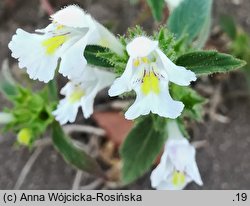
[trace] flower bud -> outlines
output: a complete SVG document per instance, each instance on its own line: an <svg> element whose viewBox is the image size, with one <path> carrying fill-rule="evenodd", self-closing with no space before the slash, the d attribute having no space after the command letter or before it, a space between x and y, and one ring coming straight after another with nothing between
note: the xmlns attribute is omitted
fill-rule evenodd
<svg viewBox="0 0 250 206"><path fill-rule="evenodd" d="M32 131L28 128L24 128L20 130L17 136L17 140L19 144L20 143L22 145L28 146L30 144L32 136Z"/></svg>

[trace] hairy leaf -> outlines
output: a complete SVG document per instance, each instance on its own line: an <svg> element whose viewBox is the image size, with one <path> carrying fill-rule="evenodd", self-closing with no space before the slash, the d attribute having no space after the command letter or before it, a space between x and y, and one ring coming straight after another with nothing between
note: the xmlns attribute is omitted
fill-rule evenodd
<svg viewBox="0 0 250 206"><path fill-rule="evenodd" d="M123 167L122 174L124 183L129 183L135 180L148 171L155 160L159 154L162 148L167 137L165 126L165 119L153 116L154 115L148 115L139 121L132 130L126 139L122 147L120 152L123 162Z"/></svg>
<svg viewBox="0 0 250 206"><path fill-rule="evenodd" d="M228 72L235 69L238 69L244 66L246 63L245 61L238 59L230 55L222 53L220 53L216 51L199 51L197 52L193 52L185 54L179 57L176 62L177 65L186 67L187 69L191 70L197 74L198 75L206 74L210 74L220 72Z"/></svg>
<svg viewBox="0 0 250 206"><path fill-rule="evenodd" d="M64 133L61 127L57 122L53 123L53 127L52 138L54 145L56 148L66 161L75 167L83 171L89 172L89 173L101 176L102 172L99 166L95 160L88 155L81 149L73 143L71 139Z"/></svg>
<svg viewBox="0 0 250 206"><path fill-rule="evenodd" d="M84 55L88 63L89 64L96 65L94 66L108 67L112 67L112 66L109 62L102 58L98 56L98 53L101 53L106 51L107 49L106 48L95 45L90 45L85 48Z"/></svg>
<svg viewBox="0 0 250 206"><path fill-rule="evenodd" d="M155 20L160 21L161 21L163 12L164 4L165 6L165 1L163 0L147 0L148 3L151 9L153 15L155 19Z"/></svg>
<svg viewBox="0 0 250 206"><path fill-rule="evenodd" d="M172 33L168 31L166 27L162 27L159 31L159 32L155 34L154 38L159 42L159 46L161 50L165 53L165 55L173 61L174 60L176 60L176 51L178 51L178 48L175 48L177 43L176 42L174 37Z"/></svg>
<svg viewBox="0 0 250 206"><path fill-rule="evenodd" d="M183 102L185 106L183 115L196 120L201 122L203 113L202 112L202 106L206 101L206 99L199 95L196 91L189 87L187 87L179 86L175 84L171 84L170 90L171 88L171 93L174 99L179 101Z"/></svg>
<svg viewBox="0 0 250 206"><path fill-rule="evenodd" d="M175 34L177 38L181 38L187 34L188 36L188 40L187 38L188 43L195 39L202 30L204 28L203 26L206 22L208 17L210 18L211 13L212 1L213 0L185 0L173 11L168 20L168 26L171 32Z"/></svg>
<svg viewBox="0 0 250 206"><path fill-rule="evenodd" d="M205 45L210 35L211 23L212 23L211 16L212 15L209 15L204 23L204 24L197 37L194 43L193 42L193 47L197 49L197 50L202 49Z"/></svg>

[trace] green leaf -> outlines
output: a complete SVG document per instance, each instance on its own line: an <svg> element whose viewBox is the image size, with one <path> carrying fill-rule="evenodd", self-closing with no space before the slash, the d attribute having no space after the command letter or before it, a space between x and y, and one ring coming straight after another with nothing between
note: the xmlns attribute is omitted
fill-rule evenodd
<svg viewBox="0 0 250 206"><path fill-rule="evenodd" d="M190 139L190 136L186 128L185 121L184 122L183 118L180 117L176 119L178 125L181 132L185 138Z"/></svg>
<svg viewBox="0 0 250 206"><path fill-rule="evenodd" d="M108 49L104 49L106 50L100 51L97 53L97 57L108 63L110 66L108 69L113 72L117 74L118 75L122 75L122 74L124 71L125 70L128 59L129 58L127 53L125 52L124 51L124 55L121 56L114 52ZM121 36L120 40L125 47L126 44L126 40L122 37ZM135 28L138 29L138 27Z"/></svg>
<svg viewBox="0 0 250 206"><path fill-rule="evenodd" d="M17 90L15 85L13 85L8 82L4 80L2 80L1 76L0 79L0 90L4 95L4 96L10 100L12 100L15 95L17 94Z"/></svg>
<svg viewBox="0 0 250 206"><path fill-rule="evenodd" d="M165 1L163 0L147 0L148 4L151 9L153 16L156 19L154 20L161 21L164 7L165 3Z"/></svg>
<svg viewBox="0 0 250 206"><path fill-rule="evenodd" d="M235 39L237 35L237 31L236 24L232 16L226 15L222 15L220 19L220 25L224 32L233 40Z"/></svg>
<svg viewBox="0 0 250 206"><path fill-rule="evenodd" d="M130 4L135 5L139 3L139 0L129 0Z"/></svg>
<svg viewBox="0 0 250 206"><path fill-rule="evenodd" d="M210 17L211 14L212 0L184 0L172 13L169 18L167 23L170 30L172 32L176 35L177 38L180 38L188 34L188 37L187 42L189 43L195 38L196 38L203 28L203 26L206 22L208 17Z"/></svg>
<svg viewBox="0 0 250 206"><path fill-rule="evenodd" d="M235 69L238 69L246 65L246 62L242 60L236 58L230 55L222 53L220 53L216 51L199 51L197 52L193 52L185 54L179 57L176 62L177 65L186 67L188 69L194 72L198 75L209 74L220 72L228 72Z"/></svg>
<svg viewBox="0 0 250 206"><path fill-rule="evenodd" d="M250 60L250 38L249 34L243 31L238 34L237 35L235 39L231 44L230 47L232 54L233 54L237 57L242 59L246 61L248 64L249 66Z"/></svg>
<svg viewBox="0 0 250 206"><path fill-rule="evenodd" d="M189 87L187 87L179 86L175 84L171 84L171 88L170 86L172 97L176 100L183 102L185 106L183 115L196 120L201 122L203 114L202 106L206 101L206 99L199 95L196 91Z"/></svg>
<svg viewBox="0 0 250 206"><path fill-rule="evenodd" d="M3 95L10 100L11 100L18 94L18 90L17 86L14 81L10 72L8 62L6 61L4 61L0 72L0 93L1 91Z"/></svg>
<svg viewBox="0 0 250 206"><path fill-rule="evenodd" d="M163 51L165 55L173 61L174 60L176 60L176 51L178 51L178 48L176 48L177 44L176 46L177 42L175 40L174 35L170 32L168 31L166 27L162 27L159 31L159 32L155 34L154 38L159 42L159 46L162 51Z"/></svg>
<svg viewBox="0 0 250 206"><path fill-rule="evenodd" d="M99 166L95 160L88 155L82 150L73 143L71 139L67 136L66 136L61 127L58 123L54 122L52 126L53 127L52 138L54 145L56 148L66 161L75 167L79 169L90 173L95 175L102 176L102 172Z"/></svg>
<svg viewBox="0 0 250 206"><path fill-rule="evenodd" d="M202 49L205 45L210 35L211 21L212 23L211 19L211 15L209 15L206 20L202 28L197 37L197 38L193 44L193 48L194 47L198 49Z"/></svg>
<svg viewBox="0 0 250 206"><path fill-rule="evenodd" d="M58 89L57 85L57 81L58 80L54 79L52 80L47 84L49 96L52 101L58 101L58 97L57 90L58 92L57 88Z"/></svg>
<svg viewBox="0 0 250 206"><path fill-rule="evenodd" d="M127 42L129 42L133 40L135 38L139 36L146 36L147 34L143 29L141 26L137 25L134 27L128 28L127 33L127 38L124 39L124 37L121 37L120 40L121 42L122 40L125 47L127 44Z"/></svg>
<svg viewBox="0 0 250 206"><path fill-rule="evenodd" d="M107 48L102 47L95 45L88 45L90 46L86 46L84 53L84 55L88 63L89 64L96 65L94 66L108 67L108 68L113 66L107 61L98 56L98 53L106 52Z"/></svg>
<svg viewBox="0 0 250 206"><path fill-rule="evenodd" d="M11 100L13 104L13 107L9 109L5 108L5 111L12 114L14 118L10 123L5 126L5 131L10 130L15 132L19 132L22 128L28 128L32 130L33 134L31 144L38 138L46 132L48 126L54 121L54 117L51 112L55 109L55 102L48 100L48 93L47 89L44 89L35 93L30 90L19 85L15 88L17 88L17 93L13 96Z"/></svg>
<svg viewBox="0 0 250 206"><path fill-rule="evenodd" d="M135 180L142 175L148 171L153 163L155 161L161 150L167 137L165 126L165 119L161 118L155 119L153 115L148 115L139 121L134 127L126 139L124 143L121 148L120 152L123 163L122 175L124 183L129 183ZM155 125L156 124L159 126L155 127ZM157 123L153 121L159 122Z"/></svg>

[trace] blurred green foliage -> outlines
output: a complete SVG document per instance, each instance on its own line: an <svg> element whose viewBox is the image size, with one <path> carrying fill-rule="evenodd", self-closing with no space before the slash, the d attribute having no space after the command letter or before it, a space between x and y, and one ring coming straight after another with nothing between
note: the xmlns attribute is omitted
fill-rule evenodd
<svg viewBox="0 0 250 206"><path fill-rule="evenodd" d="M246 74L246 76L249 88L250 90L250 34L247 33L244 29L237 25L233 17L227 15L223 15L220 19L220 23L221 27L231 40L231 41L228 48L229 50L233 55L246 61L246 65L243 70Z"/></svg>

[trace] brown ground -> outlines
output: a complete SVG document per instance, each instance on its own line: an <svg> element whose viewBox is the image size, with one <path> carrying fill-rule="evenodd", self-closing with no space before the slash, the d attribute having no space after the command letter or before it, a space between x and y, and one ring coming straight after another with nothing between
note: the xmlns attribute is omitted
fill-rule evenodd
<svg viewBox="0 0 250 206"><path fill-rule="evenodd" d="M189 185L187 189L250 189L250 129L249 125L250 109L250 102L248 97L240 97L236 94L240 92L247 93L243 74L234 73L226 78L222 78L223 100L219 107L219 111L231 119L227 124L212 120L207 120L202 124L197 125L194 129L194 140L202 140L206 139L210 145L197 151L197 160L204 183L204 187L198 187L194 184ZM10 0L9 2L17 2L16 6L11 4L7 8L4 4L4 1L0 1L0 65L5 58L11 58L7 45L11 38L17 27L21 27L29 31L45 26L48 22L46 14L40 8L37 0L32 1L22 0ZM47 147L41 154L33 166L27 178L22 186L22 189L71 189L74 179L76 171L65 163L62 159L52 147ZM101 0L86 0L81 4L86 10L103 23L110 25L114 28L114 32L121 33L125 32L127 27L138 20L138 8L130 6L127 0L111 0L107 1ZM30 152L26 149L16 150L13 146L15 139L14 135L0 135L0 189L11 189L13 188L22 168L30 156ZM216 18L222 13L234 14L238 22L250 32L250 4L249 0L216 0L214 9ZM151 188L147 174L146 176L129 187L129 189L146 189ZM54 4L57 8L66 4L67 0L61 0ZM144 25L148 31L152 26L151 19L148 19ZM210 87L216 88L217 81L210 81ZM82 181L82 185L89 181L89 177L87 175ZM1 105L0 110L5 103L4 99L1 97L0 101ZM73 3L78 1L67 1Z"/></svg>

